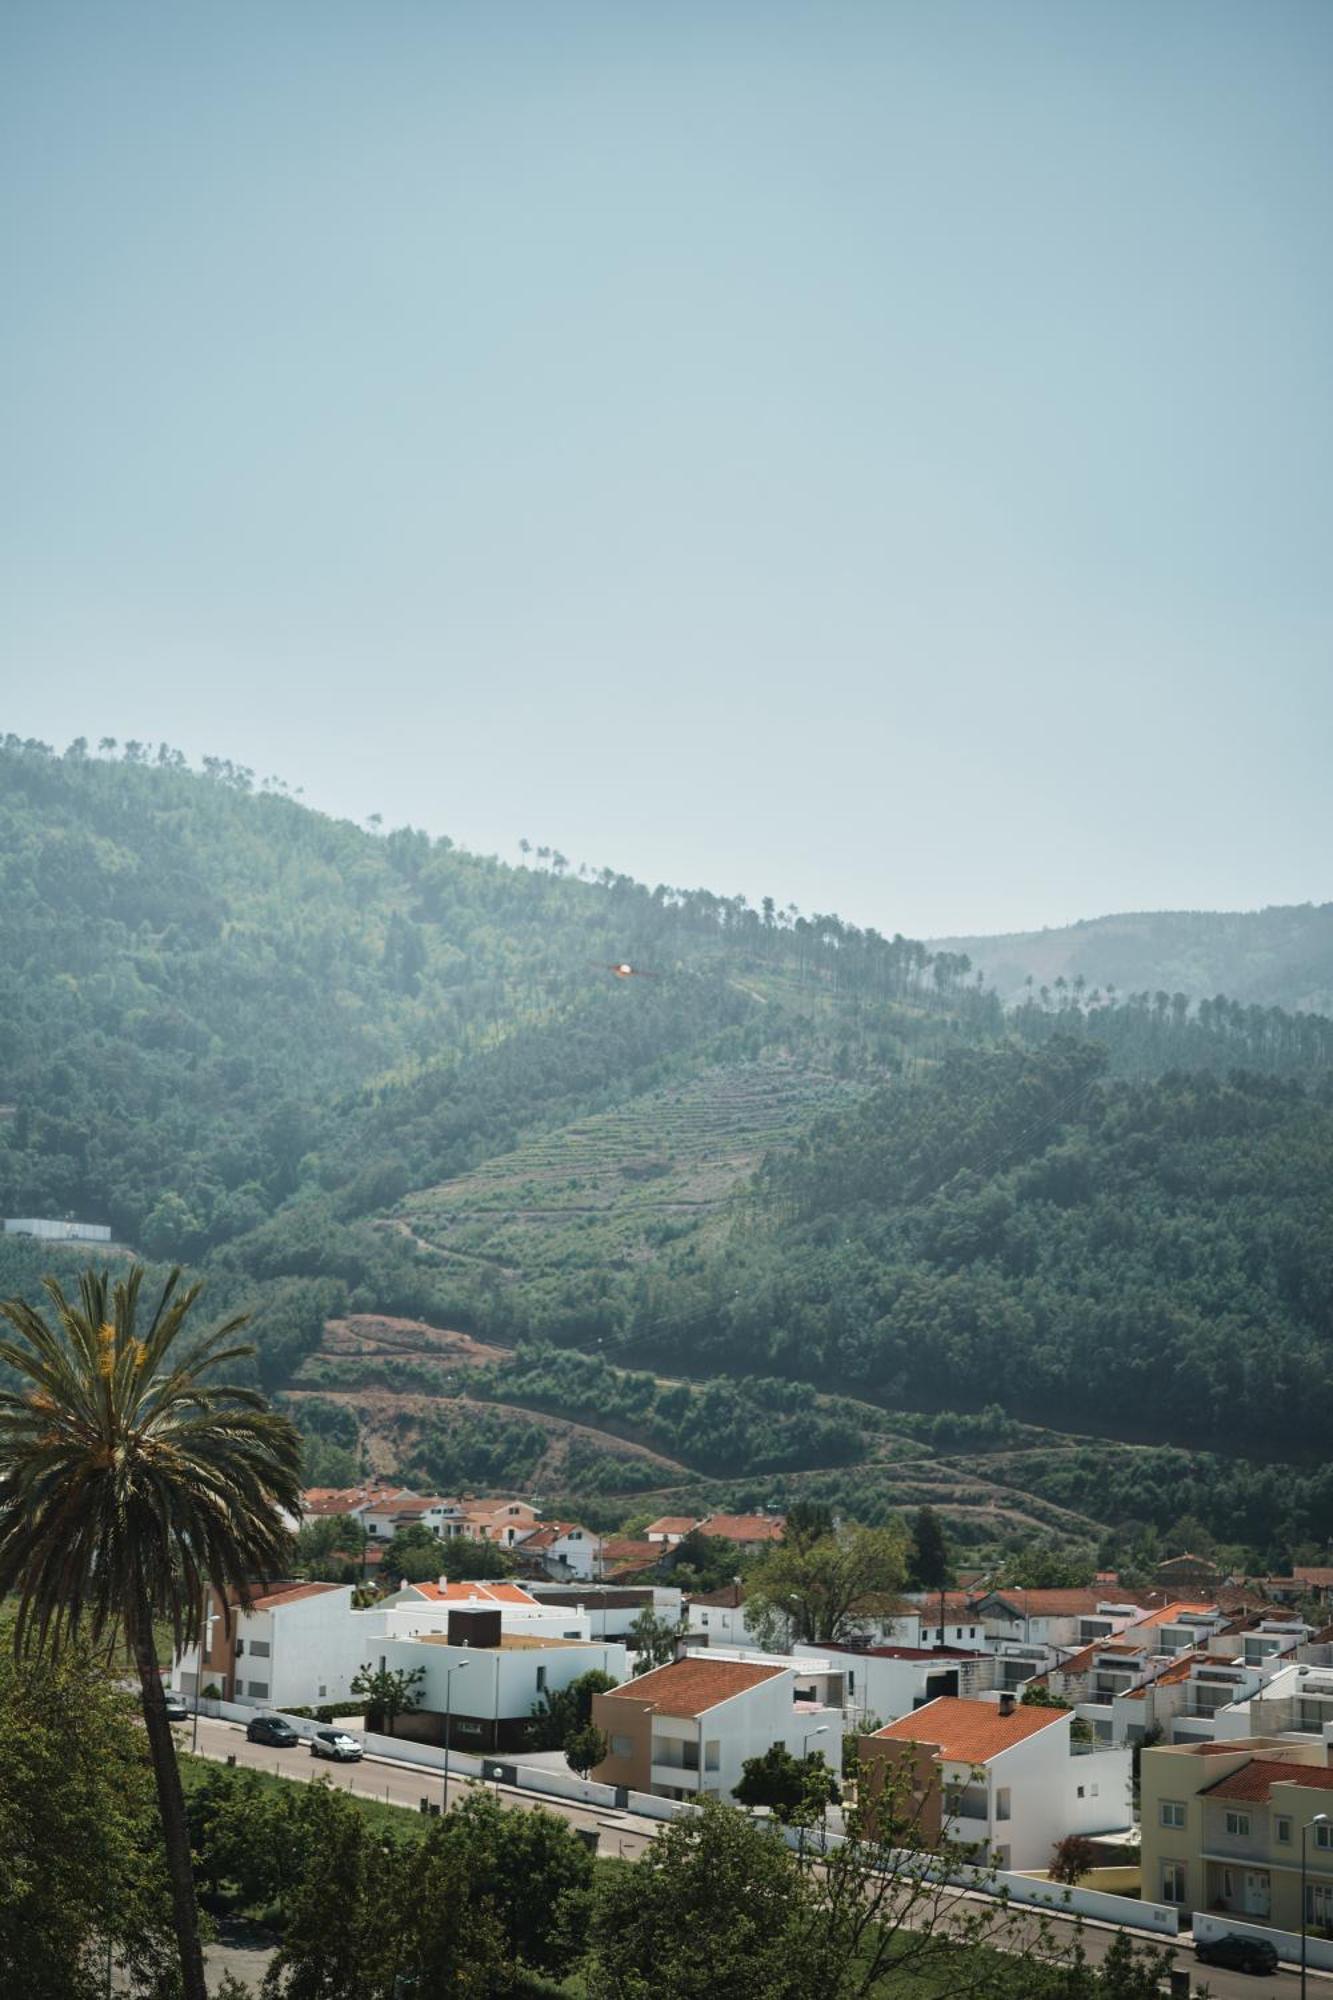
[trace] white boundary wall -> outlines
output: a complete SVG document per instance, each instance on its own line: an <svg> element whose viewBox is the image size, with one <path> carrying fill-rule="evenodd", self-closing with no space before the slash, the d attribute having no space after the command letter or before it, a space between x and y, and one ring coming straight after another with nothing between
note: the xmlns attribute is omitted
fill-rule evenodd
<svg viewBox="0 0 1333 2000"><path fill-rule="evenodd" d="M1193 1920L1193 1933L1196 1941L1210 1942L1225 1935L1235 1935L1271 1943L1282 1959L1299 1965L1301 1947L1299 1933L1292 1933L1196 1911ZM1333 1970L1333 1940L1308 1936L1306 1945L1308 1964L1312 1969Z"/></svg>

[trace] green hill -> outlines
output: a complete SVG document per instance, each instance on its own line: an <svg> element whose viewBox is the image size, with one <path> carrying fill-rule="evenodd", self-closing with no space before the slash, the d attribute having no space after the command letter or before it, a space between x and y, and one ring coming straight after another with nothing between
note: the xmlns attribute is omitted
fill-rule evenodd
<svg viewBox="0 0 1333 2000"><path fill-rule="evenodd" d="M1131 1475L1052 1433L1088 1432L1193 1452L1188 1465L1153 1472L1151 1520L1195 1477L1200 1512L1223 1504L1199 1447L1287 1459L1318 1451L1332 1415L1329 1098L1333 1023L1236 1001L1110 1000L1072 987L1007 1012L964 955L763 904L557 868L514 868L407 829L384 833L333 821L227 764L192 772L173 751L61 755L7 738L0 753L0 1211L108 1222L119 1249L202 1273L214 1307L253 1312L260 1379L291 1402L331 1473L361 1448L437 1477L564 1481L571 1496L608 1507L663 1480L745 1506L805 1490L866 1513L934 1494L980 1536L1041 1524L1094 1534L1127 1513ZM1310 1526L1322 1503L1304 1470L1269 1484L1257 1469L1249 1518L1257 1535ZM31 1292L48 1264L73 1271L82 1253L0 1241L0 1290ZM374 1318L424 1328L425 1350L360 1352L344 1331ZM435 1365L433 1328L490 1342L483 1368ZM1044 1426L1042 1449L1015 1450L1015 1418ZM617 979L621 960L653 976Z"/></svg>
<svg viewBox="0 0 1333 2000"><path fill-rule="evenodd" d="M1180 992L1194 1001L1225 993L1234 1003L1333 1014L1333 902L1318 905L1276 906L1250 912L1153 912L1110 915L1034 932L941 940L933 948L967 955L1007 1002L1044 987L1056 994L1077 980L1088 991L1174 995Z"/></svg>

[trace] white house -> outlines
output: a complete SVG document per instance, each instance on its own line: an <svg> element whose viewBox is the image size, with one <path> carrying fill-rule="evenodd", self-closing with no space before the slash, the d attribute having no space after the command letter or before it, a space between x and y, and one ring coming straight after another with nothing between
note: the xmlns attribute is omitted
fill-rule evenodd
<svg viewBox="0 0 1333 2000"><path fill-rule="evenodd" d="M943 1695L971 1696L990 1691L995 1684L995 1656L985 1652L945 1648L922 1648L889 1645L820 1647L799 1643L792 1649L795 1662L816 1656L829 1660L842 1673L845 1708L860 1728L892 1721Z"/></svg>
<svg viewBox="0 0 1333 2000"><path fill-rule="evenodd" d="M686 1641L691 1650L717 1646L745 1649L767 1650L760 1638L747 1623L745 1613L745 1591L742 1584L734 1582L720 1590L690 1595L686 1605Z"/></svg>
<svg viewBox="0 0 1333 2000"><path fill-rule="evenodd" d="M350 1684L366 1654L357 1650L358 1614L351 1609L351 1587L313 1583L274 1584L255 1598L249 1611L233 1610L229 1621L215 1595L210 1604L202 1670L197 1647L178 1656L168 1677L171 1685L188 1696L214 1685L224 1699L270 1708L335 1704L350 1697Z"/></svg>
<svg viewBox="0 0 1333 2000"><path fill-rule="evenodd" d="M397 1734L437 1744L447 1741L455 1748L485 1752L521 1748L526 1741L529 1721L542 1696L560 1691L589 1672L599 1671L620 1682L629 1671L627 1650L618 1642L503 1630L499 1609L451 1610L447 1631L408 1633L395 1626L386 1631L371 1659L392 1671L423 1673L416 1689L420 1706L397 1722ZM389 1617L408 1617L406 1609Z"/></svg>
<svg viewBox="0 0 1333 2000"><path fill-rule="evenodd" d="M597 1574L603 1544L600 1537L576 1523L552 1522L535 1526L513 1544L520 1558L537 1562L556 1580L571 1578L593 1579Z"/></svg>
<svg viewBox="0 0 1333 2000"><path fill-rule="evenodd" d="M717 1657L704 1652L687 1655L609 1692L593 1696L592 1721L607 1737L608 1753L593 1775L603 1782L662 1797L688 1799L707 1794L729 1801L745 1761L781 1744L796 1758L820 1750L835 1770L840 1765L842 1710L800 1697L800 1672L789 1662Z"/></svg>
<svg viewBox="0 0 1333 2000"><path fill-rule="evenodd" d="M1047 1867L1053 1846L1066 1835L1118 1832L1131 1826L1131 1758L1129 1750L1086 1751L1071 1742L1072 1713L1018 1704L1005 1695L995 1700L942 1697L860 1740L859 1750L868 1797L877 1797L894 1774L901 1775L919 1800L921 1834L929 1845L939 1836L971 1846L1002 1869L1033 1870Z"/></svg>
<svg viewBox="0 0 1333 2000"><path fill-rule="evenodd" d="M678 1587L658 1585L622 1585L581 1582L532 1581L527 1588L538 1603L586 1613L593 1637L628 1639L639 1616L649 1610L658 1618L674 1626L681 1622L682 1594Z"/></svg>

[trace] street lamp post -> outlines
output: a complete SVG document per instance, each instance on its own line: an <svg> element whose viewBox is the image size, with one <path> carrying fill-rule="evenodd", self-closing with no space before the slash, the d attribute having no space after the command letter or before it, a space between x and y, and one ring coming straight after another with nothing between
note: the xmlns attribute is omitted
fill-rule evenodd
<svg viewBox="0 0 1333 2000"><path fill-rule="evenodd" d="M446 1702L444 1736L444 1758L443 1771L442 1814L447 1815L449 1809L448 1799L451 1707L451 1687L452 1677L455 1672L464 1670L474 1662L468 1661L456 1663L445 1670L446 1684Z"/></svg>
<svg viewBox="0 0 1333 2000"><path fill-rule="evenodd" d="M206 1653L211 1649L211 1632L217 1616L209 1608L209 1597L205 1595L197 1653L197 1659L191 1751L197 1755L200 1703Z"/></svg>
<svg viewBox="0 0 1333 2000"><path fill-rule="evenodd" d="M1302 1822L1301 1831L1300 1909L1301 1927L1300 1984L1300 2000L1307 2000L1307 1934L1308 1924L1307 1901L1307 1837L1310 1826L1326 1826L1332 1823L1328 1814L1315 1814L1309 1822Z"/></svg>

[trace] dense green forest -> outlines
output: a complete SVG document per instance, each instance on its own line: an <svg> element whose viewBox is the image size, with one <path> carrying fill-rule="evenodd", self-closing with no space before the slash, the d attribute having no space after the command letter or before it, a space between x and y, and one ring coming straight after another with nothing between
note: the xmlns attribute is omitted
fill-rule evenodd
<svg viewBox="0 0 1333 2000"><path fill-rule="evenodd" d="M643 884L540 847L516 867L408 829L361 828L309 811L276 780L144 745L50 748L5 738L0 751L0 1211L108 1222L118 1246L204 1275L214 1310L252 1312L259 1379L273 1391L353 1385L319 1350L327 1321L349 1312L406 1315L520 1351L473 1376L467 1414L446 1407L462 1388L400 1371L397 1388L442 1397L440 1418L402 1435L417 1470L442 1484L522 1483L546 1447L538 1425L497 1405L559 1413L679 1459L718 1493L772 1499L808 1477L845 1505L868 1453L867 1505L888 1488L878 1411L910 1439L924 1423L956 1427L920 1447L952 1465L965 1507L968 1453L1003 1451L994 1422L1152 1443L1186 1452L1201 1519L1220 1507L1214 1464L1247 1453L1254 1534L1330 1532L1318 1461L1333 1417L1333 1022L1247 997L1191 997L1176 956L1122 984L1057 971L1007 1009L968 957L781 904ZM1012 1469L1038 1520L1067 1509L1163 1527L1172 1482L1141 1457L1069 1456L1042 1441ZM590 1494L628 1492L658 1476L589 1437L570 1449L563 1474ZM361 1435L345 1401L299 1403L314 1465L347 1472ZM76 1271L79 1253L0 1243L0 1288L30 1293L47 1267ZM608 968L624 959L654 975L618 981Z"/></svg>

